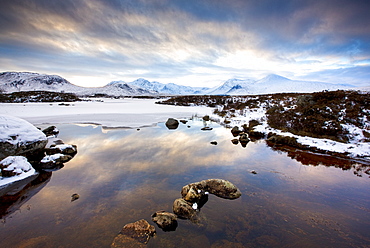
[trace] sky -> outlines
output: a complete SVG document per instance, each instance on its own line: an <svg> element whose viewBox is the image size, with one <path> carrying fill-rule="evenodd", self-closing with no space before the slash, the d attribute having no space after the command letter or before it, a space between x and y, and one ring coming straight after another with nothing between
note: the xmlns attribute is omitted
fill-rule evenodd
<svg viewBox="0 0 370 248"><path fill-rule="evenodd" d="M88 87L102 86L116 80L130 82L138 78L165 83L175 83L184 85L213 87L231 78L248 79L260 79L270 74L277 74L292 79L351 84L357 86L370 86L370 0L62 0L0 0L0 72L11 71L25 71L62 76L73 84Z"/></svg>

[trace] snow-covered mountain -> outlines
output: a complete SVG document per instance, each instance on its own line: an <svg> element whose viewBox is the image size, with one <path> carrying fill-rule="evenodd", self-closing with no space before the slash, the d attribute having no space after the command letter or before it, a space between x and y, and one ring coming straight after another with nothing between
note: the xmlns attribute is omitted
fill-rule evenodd
<svg viewBox="0 0 370 248"><path fill-rule="evenodd" d="M42 90L49 91L59 92L63 91L68 92L77 92L83 88L72 84L63 78L59 76L55 75L48 75L35 73L25 72L5 72L0 74L0 89L5 92L30 91Z"/></svg>
<svg viewBox="0 0 370 248"><path fill-rule="evenodd" d="M337 84L331 84L322 82L293 80L274 74L272 74L267 76L262 79L255 82L254 85L254 89L256 94L274 93L289 92L303 93L308 92L316 92L326 90L332 90L347 89L355 87L351 85Z"/></svg>
<svg viewBox="0 0 370 248"><path fill-rule="evenodd" d="M255 95L260 94L283 93L304 93L317 92L325 90L351 89L356 88L351 85L323 83L324 82L306 81L292 80L275 74L271 74L261 79L256 81L250 80L243 80L231 79L227 81L216 90L210 93L216 94L239 95ZM227 90L224 94L221 92Z"/></svg>
<svg viewBox="0 0 370 248"><path fill-rule="evenodd" d="M254 83L254 80L250 79L240 80L242 79L237 79L233 78L235 79L230 79L226 81L226 82L215 88L209 91L208 94L213 95L227 95L235 93L233 92L238 92L238 94L251 94L249 87Z"/></svg>
<svg viewBox="0 0 370 248"><path fill-rule="evenodd" d="M151 82L145 79L140 78L132 82L114 81L103 87L91 88L77 86L72 84L62 77L55 75L49 75L26 72L5 72L0 74L0 91L6 92L27 91L41 91L68 92L74 93L81 96L82 95L105 94L113 96L154 95L250 95L293 92L302 93L316 92L326 90L349 89L353 89L355 86L339 84L332 84L320 82L292 80L278 75L272 74L265 77L259 80L245 79L230 79L219 86L214 88L200 87L194 87L179 85L173 83L165 84L155 81Z"/></svg>
<svg viewBox="0 0 370 248"><path fill-rule="evenodd" d="M123 83L115 84L109 84L103 87L92 88L84 87L77 86L72 84L65 79L59 76L55 75L50 75L26 72L5 72L0 74L0 91L6 92L8 93L12 92L25 91L44 91L63 92L74 93L78 95L82 95L105 94L115 96L147 95L153 95L153 93L141 88Z"/></svg>
<svg viewBox="0 0 370 248"><path fill-rule="evenodd" d="M136 86L149 91L156 92L157 94L168 95L186 95L203 94L209 90L209 88L205 87L193 87L180 85L172 83L165 84L158 82L155 81L151 82L145 79L140 78L136 80L127 84L134 86ZM123 81L115 81L110 83L110 84L114 84L122 82Z"/></svg>

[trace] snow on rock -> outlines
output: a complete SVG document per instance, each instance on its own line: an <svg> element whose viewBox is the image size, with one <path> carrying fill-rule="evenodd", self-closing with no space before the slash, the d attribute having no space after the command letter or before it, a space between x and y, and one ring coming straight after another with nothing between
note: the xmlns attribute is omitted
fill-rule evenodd
<svg viewBox="0 0 370 248"><path fill-rule="evenodd" d="M63 158L64 155L59 153L58 154L48 155L43 158L40 162L42 163L46 163L50 162L54 163L58 161L62 158Z"/></svg>
<svg viewBox="0 0 370 248"><path fill-rule="evenodd" d="M28 122L22 119L16 117L5 115L0 115L0 159L12 155L17 155L36 150L44 148L47 142L47 139L44 133Z"/></svg>
<svg viewBox="0 0 370 248"><path fill-rule="evenodd" d="M39 162L38 168L43 169L41 170L48 169L56 169L62 168L59 166L63 166L63 164L69 161L73 158L73 156L59 153L55 153L57 154L47 155Z"/></svg>
<svg viewBox="0 0 370 248"><path fill-rule="evenodd" d="M1 187L10 183L24 179L36 173L35 169L34 169L24 156L8 156L0 162L1 173L0 180L0 187Z"/></svg>

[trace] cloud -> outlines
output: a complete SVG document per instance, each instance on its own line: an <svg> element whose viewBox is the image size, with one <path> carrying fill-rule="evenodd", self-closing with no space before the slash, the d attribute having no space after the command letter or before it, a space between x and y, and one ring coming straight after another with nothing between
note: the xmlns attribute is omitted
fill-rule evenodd
<svg viewBox="0 0 370 248"><path fill-rule="evenodd" d="M367 61L370 56L370 36L367 30L370 23L370 19L366 11L369 5L366 1L280 1L252 1L232 0L178 1L160 0L156 1L142 0L135 1L113 0L108 1L96 0L66 1L44 0L22 1L15 0L0 2L0 24L3 28L0 34L0 50L2 54L0 70L32 70L38 72L58 74L74 77L85 75L126 80L145 76L150 79L159 81L185 83L189 77L204 82L218 78L224 80L233 75L242 75L243 71L255 77L265 73L302 74L317 71L317 64L329 69L355 66L355 61ZM122 76L128 78L116 78Z"/></svg>

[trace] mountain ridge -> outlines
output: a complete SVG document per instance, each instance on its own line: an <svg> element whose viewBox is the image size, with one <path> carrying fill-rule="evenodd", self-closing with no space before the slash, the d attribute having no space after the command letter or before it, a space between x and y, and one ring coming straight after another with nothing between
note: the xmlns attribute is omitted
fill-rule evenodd
<svg viewBox="0 0 370 248"><path fill-rule="evenodd" d="M34 91L39 90L74 93L79 96L99 94L104 94L114 96L136 96L177 95L252 95L278 93L308 93L326 90L351 89L356 88L352 85L334 84L312 81L306 81L294 80L274 74L270 74L260 80L231 78L218 86L212 88L204 87L197 87L185 86L172 83L165 84L155 81L151 82L143 78L139 78L131 82L119 81L113 81L102 87L91 88L78 86L57 75L51 75L28 72L4 72L0 74L0 91L7 93L21 91Z"/></svg>

